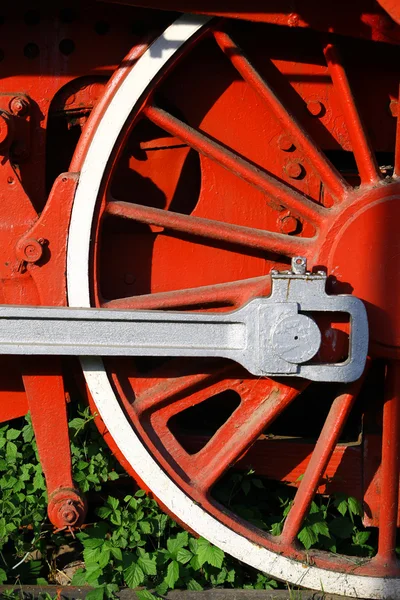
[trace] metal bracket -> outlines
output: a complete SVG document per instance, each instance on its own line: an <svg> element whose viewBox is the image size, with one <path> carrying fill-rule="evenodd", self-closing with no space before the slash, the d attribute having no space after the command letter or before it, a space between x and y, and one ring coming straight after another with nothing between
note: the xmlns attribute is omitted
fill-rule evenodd
<svg viewBox="0 0 400 600"><path fill-rule="evenodd" d="M221 357L231 359L242 365L251 373L258 376L296 376L315 381L348 382L358 379L363 371L368 351L368 323L365 307L360 300L350 295L330 296L325 292L326 274L322 272L312 273L306 271L306 259L296 256L292 262L292 271L272 272L272 294L266 298L255 298L238 310L227 313L186 313L180 312L42 307L0 306L0 354L57 355ZM321 331L309 313L333 312L348 313L350 317L350 333L348 358L344 362L335 364L311 364L321 345Z"/></svg>

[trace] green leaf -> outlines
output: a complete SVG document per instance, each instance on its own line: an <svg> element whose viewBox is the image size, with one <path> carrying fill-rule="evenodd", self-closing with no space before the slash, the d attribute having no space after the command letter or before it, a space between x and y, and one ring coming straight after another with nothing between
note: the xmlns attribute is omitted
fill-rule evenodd
<svg viewBox="0 0 400 600"><path fill-rule="evenodd" d="M104 591L104 586L102 586L92 590L86 594L86 600L103 600L105 589Z"/></svg>
<svg viewBox="0 0 400 600"><path fill-rule="evenodd" d="M207 540L203 538L199 538L198 541L197 555L200 563L202 566L205 562L217 568L221 568L224 557L224 552L220 549L210 544Z"/></svg>
<svg viewBox="0 0 400 600"><path fill-rule="evenodd" d="M15 443L11 441L8 441L6 445L6 457L7 461L15 461L17 457L17 447Z"/></svg>
<svg viewBox="0 0 400 600"><path fill-rule="evenodd" d="M136 563L132 563L128 568L124 570L124 576L125 582L128 587L132 589L138 587L144 581L145 577L143 571L140 566Z"/></svg>
<svg viewBox="0 0 400 600"><path fill-rule="evenodd" d="M122 553L120 548L119 547L111 546L110 549L111 554L117 559L117 560L122 561Z"/></svg>
<svg viewBox="0 0 400 600"><path fill-rule="evenodd" d="M102 506L104 507L101 507L96 511L99 517L103 519L105 519L109 517L112 513L112 508L106 506ZM76 476L75 479L76 481Z"/></svg>
<svg viewBox="0 0 400 600"><path fill-rule="evenodd" d="M71 581L71 585L79 587L84 585L86 582L86 573L84 569L80 568L74 573L74 574Z"/></svg>
<svg viewBox="0 0 400 600"><path fill-rule="evenodd" d="M188 563L191 559L193 555L192 552L187 549L183 548L180 548L177 553L177 561L182 564L184 564Z"/></svg>
<svg viewBox="0 0 400 600"><path fill-rule="evenodd" d="M304 526L300 531L298 535L298 538L302 543L307 550L314 544L315 544L317 540L317 536L316 534L310 526Z"/></svg>
<svg viewBox="0 0 400 600"><path fill-rule="evenodd" d="M330 532L338 538L343 539L350 538L353 531L353 525L350 519L343 517L338 517L329 524L329 528Z"/></svg>
<svg viewBox="0 0 400 600"><path fill-rule="evenodd" d="M176 556L177 553L179 549L180 549L188 544L188 536L187 532L183 532L178 534L175 538L169 538L167 541L167 548L171 555Z"/></svg>
<svg viewBox="0 0 400 600"><path fill-rule="evenodd" d="M0 584L2 584L6 582L7 580L7 575L5 571L1 568L0 569Z"/></svg>
<svg viewBox="0 0 400 600"><path fill-rule="evenodd" d="M144 534L149 534L152 532L152 528L150 523L147 521L140 521L139 524L139 526L141 530Z"/></svg>
<svg viewBox="0 0 400 600"><path fill-rule="evenodd" d="M83 544L85 548L98 548L104 544L104 540L99 538L89 537L83 541Z"/></svg>
<svg viewBox="0 0 400 600"><path fill-rule="evenodd" d="M136 593L138 600L159 600L156 596L149 591L147 590L137 590Z"/></svg>
<svg viewBox="0 0 400 600"><path fill-rule="evenodd" d="M152 558L146 553L139 557L138 562L139 565L145 574L146 575L157 575L156 557Z"/></svg>
<svg viewBox="0 0 400 600"><path fill-rule="evenodd" d="M20 435L21 433L22 432L16 429L9 429L6 434L6 439L9 440L14 440L18 438Z"/></svg>
<svg viewBox="0 0 400 600"><path fill-rule="evenodd" d="M249 480L248 479L244 479L242 482L241 487L245 495L247 496L250 491L251 487L251 484Z"/></svg>
<svg viewBox="0 0 400 600"><path fill-rule="evenodd" d="M119 506L119 500L111 496L110 495L107 499L107 503L115 512Z"/></svg>
<svg viewBox="0 0 400 600"><path fill-rule="evenodd" d="M362 505L357 499L353 497L349 497L348 499L348 503L349 509L354 515L357 515L361 517L363 516L363 509Z"/></svg>
<svg viewBox="0 0 400 600"><path fill-rule="evenodd" d="M173 589L175 587L175 583L178 581L179 577L179 565L177 561L174 560L169 563L167 570L167 573L164 579L166 583L167 583L169 588Z"/></svg>
<svg viewBox="0 0 400 600"><path fill-rule="evenodd" d="M203 589L203 588L195 579L191 578L192 579L189 579L186 585L188 590L195 591L202 591Z"/></svg>
<svg viewBox="0 0 400 600"><path fill-rule="evenodd" d="M102 552L100 548L94 548L86 547L83 552L83 556L86 567L87 568L92 565L95 564L97 565L99 561L102 554Z"/></svg>
<svg viewBox="0 0 400 600"><path fill-rule="evenodd" d="M365 545L368 540L370 536L370 532L366 531L357 531L353 537L353 543L356 545Z"/></svg>

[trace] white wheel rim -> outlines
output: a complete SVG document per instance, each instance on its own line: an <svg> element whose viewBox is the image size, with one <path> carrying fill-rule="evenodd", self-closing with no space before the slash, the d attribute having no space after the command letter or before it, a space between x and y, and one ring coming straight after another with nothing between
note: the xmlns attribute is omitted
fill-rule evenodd
<svg viewBox="0 0 400 600"><path fill-rule="evenodd" d="M224 525L191 500L168 476L159 466L135 434L116 397L101 359L82 357L81 364L87 384L99 413L113 439L127 461L142 480L173 514L193 530L229 554L249 565L274 577L315 590L364 598L384 599L400 597L400 580L340 573L301 563L273 552L256 544ZM110 102L95 132L83 163L74 201L69 232L67 256L67 285L69 306L90 308L90 287L89 264L92 224L99 191L106 168L119 134L134 108L154 78L182 46L206 24L209 18L185 15L172 24L145 52L123 81Z"/></svg>

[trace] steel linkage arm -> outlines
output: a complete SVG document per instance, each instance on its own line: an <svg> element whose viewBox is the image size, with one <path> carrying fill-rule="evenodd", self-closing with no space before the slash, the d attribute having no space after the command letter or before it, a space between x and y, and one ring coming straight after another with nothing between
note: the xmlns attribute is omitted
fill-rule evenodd
<svg viewBox="0 0 400 600"><path fill-rule="evenodd" d="M292 260L292 271L272 273L272 294L267 298L255 298L238 310L227 313L196 313L157 311L0 306L0 354L44 355L119 356L223 357L234 360L256 376L297 376L316 381L354 381L362 375L366 359L368 346L368 324L365 308L360 300L350 295L332 296L325 293L326 274L321 272L314 274L306 271L306 261L301 256ZM348 357L344 362L335 364L311 363L321 346L321 333L310 313L329 312L349 313L351 326Z"/></svg>

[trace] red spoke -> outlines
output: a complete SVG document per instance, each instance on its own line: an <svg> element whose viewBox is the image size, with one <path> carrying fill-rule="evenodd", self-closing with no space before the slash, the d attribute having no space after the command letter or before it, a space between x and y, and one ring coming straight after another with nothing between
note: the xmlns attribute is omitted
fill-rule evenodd
<svg viewBox="0 0 400 600"><path fill-rule="evenodd" d="M277 201L315 225L320 225L324 221L325 215L328 211L303 196L285 184L254 165L236 153L217 142L209 136L189 126L158 107L149 106L144 109L145 114L150 120L161 128L185 142L191 147L200 153L210 158L271 197L273 201Z"/></svg>
<svg viewBox="0 0 400 600"><path fill-rule="evenodd" d="M106 213L112 215L162 227L187 234L221 241L257 250L279 254L290 257L299 254L306 255L311 246L311 238L299 238L290 236L217 221L209 219L176 213L156 208L139 205L122 201L112 200L106 204Z"/></svg>
<svg viewBox="0 0 400 600"><path fill-rule="evenodd" d="M212 486L230 466L235 463L260 435L298 395L307 384L306 382L300 382L298 388L288 387L270 380L270 392L257 393L257 386L248 397L242 397L242 402L230 417L219 429L203 449L195 455L192 470L197 474L192 479L193 484L206 493Z"/></svg>
<svg viewBox="0 0 400 600"><path fill-rule="evenodd" d="M396 137L395 148L394 171L394 176L399 177L400 175L400 113L398 113L397 116ZM400 85L399 88L399 93L398 102L397 106L399 106L400 98Z"/></svg>
<svg viewBox="0 0 400 600"><path fill-rule="evenodd" d="M218 31L213 34L219 46L245 81L267 102L284 129L293 138L295 145L301 149L313 165L324 183L339 200L348 192L351 188L313 140L291 113L285 107L279 99L274 90L262 77L252 64L241 48L236 44L228 34Z"/></svg>
<svg viewBox="0 0 400 600"><path fill-rule="evenodd" d="M172 309L200 309L220 307L239 307L252 298L259 296L269 296L271 289L271 280L268 275L244 280L180 290L135 296L107 301L102 303L102 308L121 309L163 310Z"/></svg>
<svg viewBox="0 0 400 600"><path fill-rule="evenodd" d="M363 123L354 98L346 72L341 62L340 56L338 51L334 45L329 44L325 47L324 52L327 62L334 87L342 108L344 118L349 135L361 180L363 183L373 183L379 181L381 177L373 149L367 134L366 129Z"/></svg>
<svg viewBox="0 0 400 600"><path fill-rule="evenodd" d="M382 453L381 464L381 490L379 520L379 539L376 560L394 564L396 560L395 550L396 546L397 522L398 518L400 450L400 365L396 362L388 365L386 379L386 394L383 413Z"/></svg>
<svg viewBox="0 0 400 600"><path fill-rule="evenodd" d="M235 369L235 366L230 363L225 363L223 367L216 365L216 360L209 364L208 372L195 374L191 373L182 376L182 374L174 378L167 374L168 380L167 386L164 377L157 383L138 395L134 402L134 407L135 411L138 416L149 410L153 410L165 404L175 403L180 399L186 400L188 396L196 391L203 390L221 380L222 378L229 377L229 373ZM179 412L179 408L175 408L174 413ZM167 368L171 369L171 364Z"/></svg>
<svg viewBox="0 0 400 600"><path fill-rule="evenodd" d="M324 474L336 445L340 434L360 389L361 382L359 381L350 387L349 391L340 395L334 400L310 459L296 494L290 511L286 519L280 540L284 545L292 545L295 540Z"/></svg>

